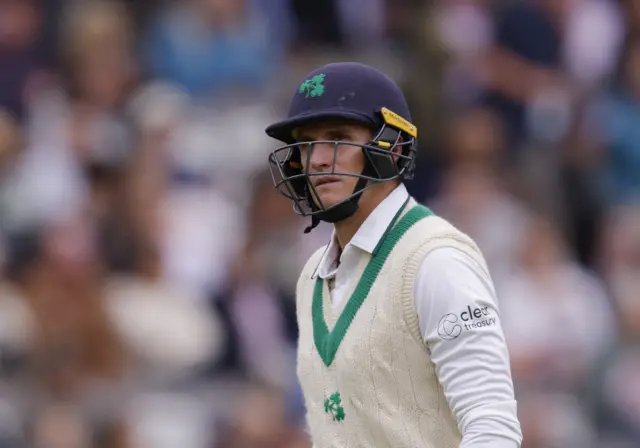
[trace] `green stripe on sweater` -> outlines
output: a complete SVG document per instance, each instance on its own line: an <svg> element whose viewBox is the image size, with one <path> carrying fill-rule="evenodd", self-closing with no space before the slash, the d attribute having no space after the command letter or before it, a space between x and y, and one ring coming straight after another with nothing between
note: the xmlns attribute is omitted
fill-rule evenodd
<svg viewBox="0 0 640 448"><path fill-rule="evenodd" d="M433 214L429 209L421 205L416 205L399 220L394 227L398 214L385 232L378 246L375 250L360 279L352 295L347 302L332 331L330 331L324 318L323 301L324 279L317 278L314 290L312 305L312 315L314 339L316 348L326 366L330 366L334 359L341 343L356 314L366 298L389 255L405 233L415 224L422 219Z"/></svg>

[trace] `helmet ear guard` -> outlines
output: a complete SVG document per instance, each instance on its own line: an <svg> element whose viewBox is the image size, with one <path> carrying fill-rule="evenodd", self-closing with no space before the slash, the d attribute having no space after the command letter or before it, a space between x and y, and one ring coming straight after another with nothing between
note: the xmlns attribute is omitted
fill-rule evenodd
<svg viewBox="0 0 640 448"><path fill-rule="evenodd" d="M295 146L289 149L289 153L281 163L282 178L291 190L288 194L297 196L297 199L303 198L307 196L307 186L303 171L299 147Z"/></svg>
<svg viewBox="0 0 640 448"><path fill-rule="evenodd" d="M386 108L382 108L379 113L382 117L384 123L378 132L367 146L364 152L366 160L365 172L362 174L384 181L399 177L407 179L413 178L415 163L417 128L408 121ZM394 151L399 148L399 152Z"/></svg>

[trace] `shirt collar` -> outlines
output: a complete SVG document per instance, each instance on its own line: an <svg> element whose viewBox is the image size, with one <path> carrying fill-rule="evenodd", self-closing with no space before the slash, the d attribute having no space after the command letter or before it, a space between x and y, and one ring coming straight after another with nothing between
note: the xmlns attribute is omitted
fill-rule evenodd
<svg viewBox="0 0 640 448"><path fill-rule="evenodd" d="M352 246L368 253L372 254L396 214L408 198L408 192L403 184L400 184L380 203L366 219L348 244L345 248L345 252ZM320 261L313 274L312 278L318 276L323 279L332 277L335 273L341 252L339 244L334 230L332 234L331 239Z"/></svg>

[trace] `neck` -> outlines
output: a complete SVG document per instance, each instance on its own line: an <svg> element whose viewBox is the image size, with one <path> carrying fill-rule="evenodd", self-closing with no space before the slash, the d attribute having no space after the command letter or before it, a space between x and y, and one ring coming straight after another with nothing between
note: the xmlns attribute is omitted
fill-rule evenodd
<svg viewBox="0 0 640 448"><path fill-rule="evenodd" d="M343 249L350 241L371 212L366 212L360 207L355 214L344 220L334 224L335 232L340 248Z"/></svg>
<svg viewBox="0 0 640 448"><path fill-rule="evenodd" d="M343 249L351 240L361 226L368 217L375 209L399 184L379 184L380 189L372 188L363 194L359 203L359 207L355 214L348 218L334 224L335 232L340 248Z"/></svg>

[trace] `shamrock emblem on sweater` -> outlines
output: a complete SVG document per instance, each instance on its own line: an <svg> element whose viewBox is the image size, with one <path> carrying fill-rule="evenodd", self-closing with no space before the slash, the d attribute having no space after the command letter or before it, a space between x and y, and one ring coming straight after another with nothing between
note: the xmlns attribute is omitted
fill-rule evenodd
<svg viewBox="0 0 640 448"><path fill-rule="evenodd" d="M344 409L341 405L341 400L340 393L336 392L326 399L324 403L325 413L333 415L332 416L333 421L343 421L345 417L345 413Z"/></svg>
<svg viewBox="0 0 640 448"><path fill-rule="evenodd" d="M305 98L312 97L318 97L323 95L325 88L323 84L325 76L326 75L321 73L314 76L310 79L303 81L299 88L299 93L305 93Z"/></svg>

